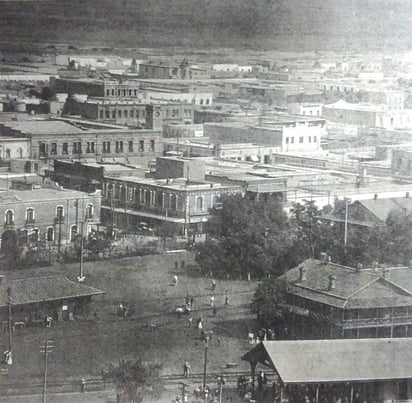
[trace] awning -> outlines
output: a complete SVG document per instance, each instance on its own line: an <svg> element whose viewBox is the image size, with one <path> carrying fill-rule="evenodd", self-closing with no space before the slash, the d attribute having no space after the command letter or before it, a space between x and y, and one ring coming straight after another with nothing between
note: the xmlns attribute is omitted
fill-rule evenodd
<svg viewBox="0 0 412 403"><path fill-rule="evenodd" d="M383 338L379 339L346 339L324 340L274 341L265 341L261 343L242 357L242 360L255 364L260 363L275 370L284 384L305 383L324 383L374 381L405 379L412 379L412 338Z"/></svg>

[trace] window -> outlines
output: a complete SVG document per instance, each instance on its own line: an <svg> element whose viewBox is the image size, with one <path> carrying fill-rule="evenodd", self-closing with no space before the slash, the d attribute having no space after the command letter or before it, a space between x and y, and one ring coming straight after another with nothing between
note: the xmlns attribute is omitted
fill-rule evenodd
<svg viewBox="0 0 412 403"><path fill-rule="evenodd" d="M123 151L123 141L116 141L116 153L124 152Z"/></svg>
<svg viewBox="0 0 412 403"><path fill-rule="evenodd" d="M289 144L289 137L286 137L286 144Z"/></svg>
<svg viewBox="0 0 412 403"><path fill-rule="evenodd" d="M62 206L57 206L56 209L56 221L59 223L63 221L64 219L64 207Z"/></svg>
<svg viewBox="0 0 412 403"><path fill-rule="evenodd" d="M116 112L114 109L112 112L112 119L116 119Z"/></svg>
<svg viewBox="0 0 412 403"><path fill-rule="evenodd" d="M128 118L128 110L125 110L124 113L124 117L127 118Z"/></svg>
<svg viewBox="0 0 412 403"><path fill-rule="evenodd" d="M200 99L200 105L203 105L204 101L203 99Z"/></svg>
<svg viewBox="0 0 412 403"><path fill-rule="evenodd" d="M110 145L110 142L108 141L103 141L103 153L109 153L111 152L110 147L111 149Z"/></svg>
<svg viewBox="0 0 412 403"><path fill-rule="evenodd" d="M102 110L101 109L99 113L100 119L103 119L104 115L104 111Z"/></svg>
<svg viewBox="0 0 412 403"><path fill-rule="evenodd" d="M121 118L122 116L122 111L120 110L118 110L118 117Z"/></svg>
<svg viewBox="0 0 412 403"><path fill-rule="evenodd" d="M308 138L308 142L311 143L312 138L310 135Z"/></svg>
<svg viewBox="0 0 412 403"><path fill-rule="evenodd" d="M87 204L85 211L85 218L86 220L90 220L93 219L93 212L94 214L93 204Z"/></svg>
<svg viewBox="0 0 412 403"><path fill-rule="evenodd" d="M39 241L40 232L38 228L34 229L30 232L30 243L35 244Z"/></svg>
<svg viewBox="0 0 412 403"><path fill-rule="evenodd" d="M5 214L5 224L8 225L13 225L14 223L14 214L12 210L7 210Z"/></svg>
<svg viewBox="0 0 412 403"><path fill-rule="evenodd" d="M81 142L74 142L73 145L73 154L81 154L82 151Z"/></svg>
<svg viewBox="0 0 412 403"><path fill-rule="evenodd" d="M137 96L137 91L138 90L134 89L134 96Z"/></svg>
<svg viewBox="0 0 412 403"><path fill-rule="evenodd" d="M196 209L198 210L202 210L203 208L203 199L200 195L198 198L197 196L196 203Z"/></svg>
<svg viewBox="0 0 412 403"><path fill-rule="evenodd" d="M303 143L304 142L304 138L305 137L301 136L299 138L299 143Z"/></svg>
<svg viewBox="0 0 412 403"><path fill-rule="evenodd" d="M62 154L68 154L68 143L66 142L64 142L62 146Z"/></svg>
<svg viewBox="0 0 412 403"><path fill-rule="evenodd" d="M144 152L144 140L139 140L139 152Z"/></svg>
<svg viewBox="0 0 412 403"><path fill-rule="evenodd" d="M316 143L317 141L317 136L313 136L313 142Z"/></svg>
<svg viewBox="0 0 412 403"><path fill-rule="evenodd" d="M133 118L134 116L134 111L132 110L130 110L130 118Z"/></svg>
<svg viewBox="0 0 412 403"><path fill-rule="evenodd" d="M35 222L34 210L33 208L30 208L26 209L26 222L27 224L31 224Z"/></svg>
<svg viewBox="0 0 412 403"><path fill-rule="evenodd" d="M138 120L139 116L139 112L140 111L136 110L136 117Z"/></svg>
<svg viewBox="0 0 412 403"><path fill-rule="evenodd" d="M24 149L20 148L17 150L17 154L18 158L23 158L23 150Z"/></svg>
<svg viewBox="0 0 412 403"><path fill-rule="evenodd" d="M293 144L294 144L294 137L291 137L290 139L290 143Z"/></svg>
<svg viewBox="0 0 412 403"><path fill-rule="evenodd" d="M119 97L121 94L121 93L120 89L118 89L117 94Z"/></svg>
<svg viewBox="0 0 412 403"><path fill-rule="evenodd" d="M52 227L48 227L47 229L47 233L46 238L48 242L54 241L54 228Z"/></svg>
<svg viewBox="0 0 412 403"><path fill-rule="evenodd" d="M114 96L115 95L115 91L113 88L111 91L111 95Z"/></svg>
<svg viewBox="0 0 412 403"><path fill-rule="evenodd" d="M110 113L108 109L107 111L106 109L105 114L106 119L109 119L110 117Z"/></svg>
<svg viewBox="0 0 412 403"><path fill-rule="evenodd" d="M77 233L77 225L72 225L71 227L70 236L70 240L73 242L75 240Z"/></svg>
<svg viewBox="0 0 412 403"><path fill-rule="evenodd" d="M128 142L128 152L133 152L133 141L131 140L129 141Z"/></svg>
<svg viewBox="0 0 412 403"><path fill-rule="evenodd" d="M110 91L108 88L106 91L106 96L109 96L110 95Z"/></svg>
<svg viewBox="0 0 412 403"><path fill-rule="evenodd" d="M41 156L45 156L47 152L47 147L46 143L42 142L41 142L39 146L40 157ZM7 156L7 151L9 150L6 150L6 158ZM7 157L10 158L10 156Z"/></svg>
<svg viewBox="0 0 412 403"><path fill-rule="evenodd" d="M209 99L206 99L206 105L209 105L209 101L210 103Z"/></svg>
<svg viewBox="0 0 412 403"><path fill-rule="evenodd" d="M94 153L95 151L95 143L93 142L87 142L86 154L87 153Z"/></svg>
<svg viewBox="0 0 412 403"><path fill-rule="evenodd" d="M150 151L155 151L155 140L150 140Z"/></svg>
<svg viewBox="0 0 412 403"><path fill-rule="evenodd" d="M133 95L132 94L132 90L130 88L128 91L129 96Z"/></svg>

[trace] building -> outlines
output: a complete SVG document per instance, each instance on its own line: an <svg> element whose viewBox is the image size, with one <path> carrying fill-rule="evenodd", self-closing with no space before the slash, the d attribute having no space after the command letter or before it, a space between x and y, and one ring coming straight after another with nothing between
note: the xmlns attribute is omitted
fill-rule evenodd
<svg viewBox="0 0 412 403"><path fill-rule="evenodd" d="M312 103L293 103L288 105L288 111L292 114L304 115L311 116L321 116L322 114L322 104Z"/></svg>
<svg viewBox="0 0 412 403"><path fill-rule="evenodd" d="M103 183L102 194L102 220L106 225L125 229L132 232L142 228L159 228L164 223L169 223L175 226L177 234L187 235L204 233L204 225L210 216L210 211L219 201L222 194L235 193L239 191L238 187L203 181L195 181L186 177L166 179L146 179L130 176L115 178L107 177Z"/></svg>
<svg viewBox="0 0 412 403"><path fill-rule="evenodd" d="M0 192L0 214L3 218L2 238L9 236L11 231L17 234L20 245L28 245L35 246L39 243L45 243L59 247L75 239L76 235L82 233L85 237L100 224L101 191L86 193L78 191L68 190L59 187L51 188L36 186L19 182L11 184L10 189Z"/></svg>
<svg viewBox="0 0 412 403"><path fill-rule="evenodd" d="M54 165L52 170L45 170L45 176L67 189L79 190L85 192L91 193L102 189L102 183L106 176L115 177L131 175L145 177L146 168L131 167L113 163L104 163L88 162L61 160L54 160Z"/></svg>
<svg viewBox="0 0 412 403"><path fill-rule="evenodd" d="M72 281L62 275L52 275L46 276L11 280L7 281L3 280L0 284L0 317L3 324L7 324L9 316L9 307L12 315L11 326L14 331L17 326L27 326L33 323L40 322L45 323L45 318L50 317L57 321L68 320L72 320L79 316L87 315L89 310L89 306L92 296L104 294L101 290ZM4 327L2 331L7 331Z"/></svg>
<svg viewBox="0 0 412 403"><path fill-rule="evenodd" d="M325 129L325 120L320 117L311 117L283 114L278 114L262 118L258 118L259 122L246 119L238 119L232 121L219 123L204 123L204 136L209 137L212 142L217 143L243 143L252 142L264 146L271 146L273 152L285 151L290 152L294 152L298 151L305 152L312 151L320 149L320 142Z"/></svg>
<svg viewBox="0 0 412 403"><path fill-rule="evenodd" d="M208 78L209 76L207 68L194 65L190 65L186 59L183 59L183 61L179 63L172 62L156 61L143 62L139 64L139 78L148 79L189 79Z"/></svg>
<svg viewBox="0 0 412 403"><path fill-rule="evenodd" d="M333 340L263 341L241 358L250 364L252 379L259 380L258 376L259 370L274 371L274 384L269 386L259 385L255 388L258 399L264 394L269 395L272 400L288 403L297 403L307 401L317 403L322 402L345 401L349 403L362 402L379 402L386 403L411 401L412 395L412 357L411 353L412 339L408 338L391 339L384 338L373 340L367 339Z"/></svg>
<svg viewBox="0 0 412 403"><path fill-rule="evenodd" d="M297 339L369 338L396 337L412 337L412 274L410 268L402 267L390 268L353 268L332 263L326 259L322 261L314 259L308 259L284 274L278 280L285 294L284 300L280 305L284 315L283 324L288 330L288 338Z"/></svg>
<svg viewBox="0 0 412 403"><path fill-rule="evenodd" d="M85 101L78 98L69 98L65 106L65 113L71 115L79 115L83 118L116 124L154 129L162 129L164 124L189 124L193 123L194 106L191 104L169 101L158 101L152 104L148 104L138 99L115 98L111 97L109 99L103 98L89 98Z"/></svg>
<svg viewBox="0 0 412 403"><path fill-rule="evenodd" d="M50 160L57 159L85 159L97 161L116 158L123 161L136 157L154 157L161 154L163 149L162 142L161 130L133 129L107 124L93 124L93 122L67 119L61 120L32 119L21 121L5 121L0 123L0 139L3 137L21 139L20 144L26 139L30 139L30 146L29 159L38 160L43 164L47 165ZM11 152L10 147L10 157L13 158ZM23 148L24 153L23 145L16 147ZM6 159L9 154L5 153ZM15 153L20 152L16 149Z"/></svg>

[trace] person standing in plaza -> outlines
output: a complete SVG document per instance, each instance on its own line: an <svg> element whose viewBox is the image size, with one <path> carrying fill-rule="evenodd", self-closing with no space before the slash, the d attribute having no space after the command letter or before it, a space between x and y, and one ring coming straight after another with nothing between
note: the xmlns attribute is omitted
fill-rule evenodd
<svg viewBox="0 0 412 403"><path fill-rule="evenodd" d="M223 304L228 305L228 290L227 288L224 290L225 294L225 303Z"/></svg>
<svg viewBox="0 0 412 403"><path fill-rule="evenodd" d="M189 373L190 369L190 365L188 361L186 361L183 366L183 376L186 378L188 378Z"/></svg>

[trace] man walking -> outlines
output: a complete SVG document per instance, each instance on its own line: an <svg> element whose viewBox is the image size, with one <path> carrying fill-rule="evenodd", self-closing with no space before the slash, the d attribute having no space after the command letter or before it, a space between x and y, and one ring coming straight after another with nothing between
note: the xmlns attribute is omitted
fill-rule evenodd
<svg viewBox="0 0 412 403"><path fill-rule="evenodd" d="M186 378L188 378L190 367L190 365L188 361L186 361L183 366L183 376Z"/></svg>

